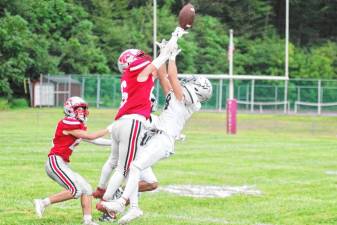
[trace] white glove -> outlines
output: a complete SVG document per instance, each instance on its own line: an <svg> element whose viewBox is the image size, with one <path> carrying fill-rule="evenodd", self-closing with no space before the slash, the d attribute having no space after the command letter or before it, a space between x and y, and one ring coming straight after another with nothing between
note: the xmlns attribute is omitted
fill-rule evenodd
<svg viewBox="0 0 337 225"><path fill-rule="evenodd" d="M106 128L109 132L110 133L112 133L112 129L114 129L112 127L113 123L111 124Z"/></svg>
<svg viewBox="0 0 337 225"><path fill-rule="evenodd" d="M187 137L183 134L179 134L181 135L177 136L175 140L178 141L184 142L186 138Z"/></svg>
<svg viewBox="0 0 337 225"><path fill-rule="evenodd" d="M184 30L184 29L180 27L176 27L175 31L172 33L172 37L176 37L180 38L181 37L185 34L188 34L188 32Z"/></svg>
<svg viewBox="0 0 337 225"><path fill-rule="evenodd" d="M181 52L181 48L180 50L178 47L177 45L176 48L171 51L170 53L169 60L171 61L175 61L176 60L176 56Z"/></svg>
<svg viewBox="0 0 337 225"><path fill-rule="evenodd" d="M153 65L158 69L161 65L165 63L170 56L174 49L177 48L177 42L179 38L188 33L183 29L181 27L177 27L173 33L169 41L166 44L166 41L159 44L160 49L160 53L158 57L157 58L153 60L152 65Z"/></svg>
<svg viewBox="0 0 337 225"><path fill-rule="evenodd" d="M167 42L164 38L161 42L156 42L156 45L159 47L160 51L161 53L162 51L165 47L167 45L168 41Z"/></svg>
<svg viewBox="0 0 337 225"><path fill-rule="evenodd" d="M162 42L160 43L156 43L159 47L160 48L160 52L159 56L155 59L154 59L152 63L157 69L163 64L167 61L170 56L171 53L174 48L177 48L177 40L173 40L173 38L172 37L168 43L166 40L162 40Z"/></svg>

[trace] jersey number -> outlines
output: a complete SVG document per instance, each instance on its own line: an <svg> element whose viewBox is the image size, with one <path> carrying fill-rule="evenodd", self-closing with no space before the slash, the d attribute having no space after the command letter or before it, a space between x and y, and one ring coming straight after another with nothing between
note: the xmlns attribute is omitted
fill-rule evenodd
<svg viewBox="0 0 337 225"><path fill-rule="evenodd" d="M126 86L127 88L127 84L125 80L123 80L121 84L121 90L122 98L120 106L120 108L124 106L127 101L128 97L128 93L126 92L125 91Z"/></svg>
<svg viewBox="0 0 337 225"><path fill-rule="evenodd" d="M171 100L171 93L170 93L166 96L164 110L166 110L168 108L170 100Z"/></svg>

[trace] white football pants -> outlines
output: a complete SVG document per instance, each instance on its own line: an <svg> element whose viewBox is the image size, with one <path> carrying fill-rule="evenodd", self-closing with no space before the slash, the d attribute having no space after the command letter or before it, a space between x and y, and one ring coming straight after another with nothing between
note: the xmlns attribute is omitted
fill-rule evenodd
<svg viewBox="0 0 337 225"><path fill-rule="evenodd" d="M140 140L142 135L143 125L139 120L128 118L121 118L112 123L112 130L111 134L112 144L111 148L112 148L111 158L112 164L116 164L116 168L114 173L111 177L107 186L107 189L103 197L104 200L108 200L112 198L115 192L120 186L127 175L132 162L136 156Z"/></svg>
<svg viewBox="0 0 337 225"><path fill-rule="evenodd" d="M46 162L45 167L46 172L49 177L55 181L60 185L70 191L74 197L74 198L78 198L82 195L92 195L92 189L89 183L79 174L73 171L63 159L59 156L55 155L51 155Z"/></svg>
<svg viewBox="0 0 337 225"><path fill-rule="evenodd" d="M138 183L140 179L141 172L150 167L160 160L166 158L170 156L170 152L173 152L174 145L174 141L170 137L163 133L155 135L149 140L147 144L141 147L138 155L131 165L128 179L122 198L129 199L131 195L135 196L134 195L137 190L138 192Z"/></svg>

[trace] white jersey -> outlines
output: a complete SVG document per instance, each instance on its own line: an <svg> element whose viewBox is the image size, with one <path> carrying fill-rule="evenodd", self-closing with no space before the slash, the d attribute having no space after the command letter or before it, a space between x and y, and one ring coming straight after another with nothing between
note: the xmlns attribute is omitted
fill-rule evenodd
<svg viewBox="0 0 337 225"><path fill-rule="evenodd" d="M157 122L158 118L158 116L153 114L151 114L149 118L149 120L148 118L144 124L143 124L145 129L149 130L154 129L155 129L154 123L155 124Z"/></svg>
<svg viewBox="0 0 337 225"><path fill-rule="evenodd" d="M173 92L171 91L167 94L164 109L157 119L154 123L155 128L164 132L175 140L176 138L180 137L181 132L186 122L191 116L195 112L201 108L201 104L198 102L193 104L187 105L182 101L177 100Z"/></svg>

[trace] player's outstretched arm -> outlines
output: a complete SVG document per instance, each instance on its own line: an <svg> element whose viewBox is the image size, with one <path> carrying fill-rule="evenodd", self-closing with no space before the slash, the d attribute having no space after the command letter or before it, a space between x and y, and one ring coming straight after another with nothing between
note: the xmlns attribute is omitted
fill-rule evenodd
<svg viewBox="0 0 337 225"><path fill-rule="evenodd" d="M159 68L158 72L158 76L160 84L163 90L165 97L168 93L172 88L170 83L168 79L167 73L166 64L164 64Z"/></svg>
<svg viewBox="0 0 337 225"><path fill-rule="evenodd" d="M97 131L93 133L88 133L87 131L81 130L65 130L64 129L63 134L67 135L71 135L77 138L87 139L88 140L92 140L96 139L105 135L109 132L108 129L103 129L98 131Z"/></svg>
<svg viewBox="0 0 337 225"><path fill-rule="evenodd" d="M174 93L176 98L180 101L183 100L183 90L181 85L178 79L178 73L176 64L175 60L177 55L179 54L181 50L176 47L171 53L169 60L168 67L168 77Z"/></svg>
<svg viewBox="0 0 337 225"><path fill-rule="evenodd" d="M174 48L176 48L177 43L178 39L182 37L183 35L188 33L183 29L179 27L177 27L173 33L170 39L163 47L158 46L162 49L160 49L160 53L158 57L152 61L153 62L146 67L145 67L142 72L138 75L137 80L139 82L143 82L147 80L149 75L160 68L163 64L165 64Z"/></svg>
<svg viewBox="0 0 337 225"><path fill-rule="evenodd" d="M112 144L112 140L110 139L100 138L96 138L98 139L91 140L83 139L83 141L93 144L101 146L111 146Z"/></svg>

